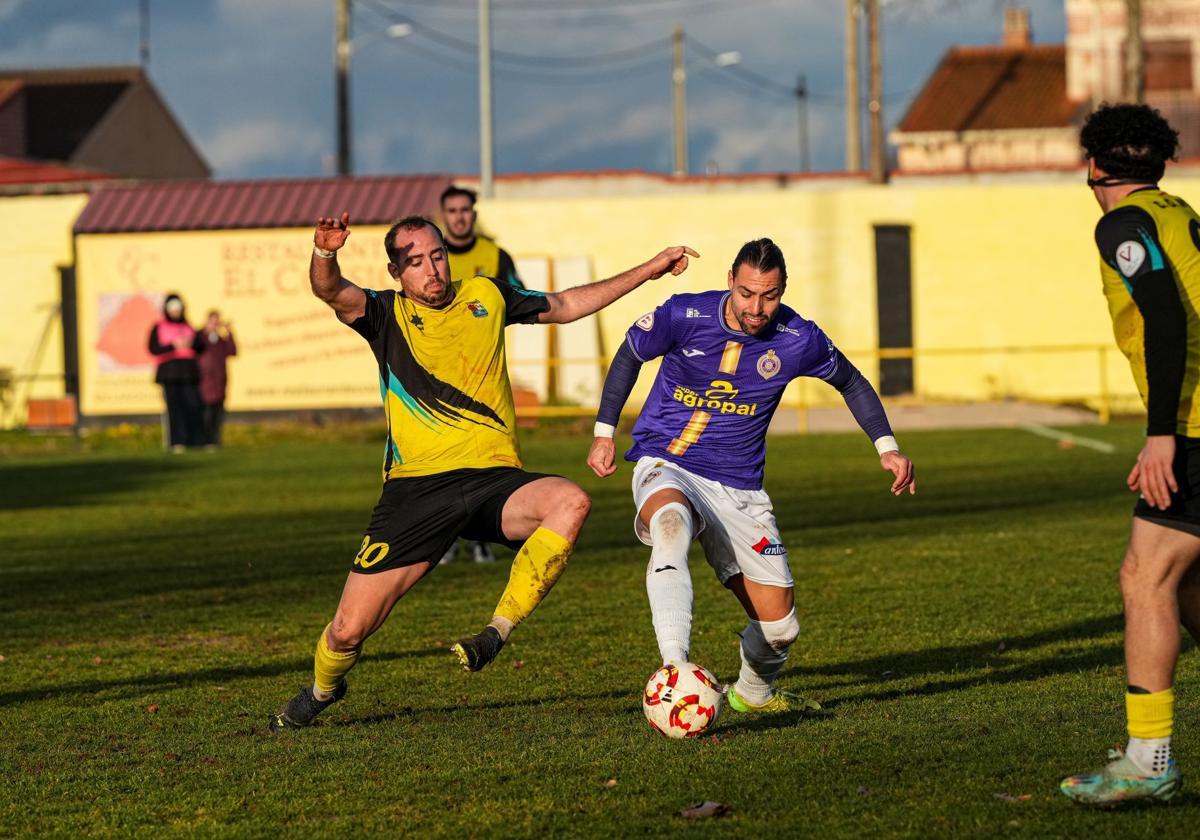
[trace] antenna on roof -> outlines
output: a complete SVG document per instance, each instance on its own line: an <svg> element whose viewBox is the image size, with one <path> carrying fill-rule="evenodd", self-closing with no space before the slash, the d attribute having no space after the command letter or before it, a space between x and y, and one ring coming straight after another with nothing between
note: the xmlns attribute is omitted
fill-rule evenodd
<svg viewBox="0 0 1200 840"><path fill-rule="evenodd" d="M149 33L149 0L139 0L139 22L140 26L139 49L139 63L143 70L147 69L149 61L149 52L150 48Z"/></svg>

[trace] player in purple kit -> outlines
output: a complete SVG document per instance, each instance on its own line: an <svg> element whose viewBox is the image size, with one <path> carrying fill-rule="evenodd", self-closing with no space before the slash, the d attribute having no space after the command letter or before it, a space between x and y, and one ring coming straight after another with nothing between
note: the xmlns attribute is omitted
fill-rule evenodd
<svg viewBox="0 0 1200 840"><path fill-rule="evenodd" d="M875 390L817 326L780 302L788 279L782 251L768 238L745 243L728 274L728 290L676 295L635 323L613 361L605 383L588 464L600 478L615 472L613 431L644 362L662 356L661 367L633 431L634 446L624 456L635 464L632 481L636 509L635 534L652 549L646 580L654 628L663 664L688 661L692 618L692 585L687 563L688 545L697 536L720 582L735 594L751 620L742 635L740 679L727 691L728 704L737 711L784 711L791 707L787 698L772 687L800 630L794 609L793 580L769 497L762 487L768 425L789 380L803 376L823 379L841 392L855 419L875 444L883 470L893 473L892 494L915 493L913 464L900 451Z"/></svg>

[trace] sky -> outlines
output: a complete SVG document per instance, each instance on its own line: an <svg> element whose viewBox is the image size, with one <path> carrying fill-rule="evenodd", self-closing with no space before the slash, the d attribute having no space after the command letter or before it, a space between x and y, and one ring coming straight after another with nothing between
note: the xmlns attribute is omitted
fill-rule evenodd
<svg viewBox="0 0 1200 840"><path fill-rule="evenodd" d="M800 73L807 79L809 142L813 170L844 169L844 0L492 0L496 173L616 169L671 170L672 147L670 32L677 22L686 32L689 169L727 173L794 171L800 167L799 116L792 90ZM150 0L150 78L219 179L333 175L336 149L333 53L334 0ZM352 0L351 112L355 173L478 172L477 0ZM0 0L0 70L139 63L139 0ZM883 0L884 96L887 127L894 126L946 50L954 45L999 43L1005 2L1001 0ZM1036 43L1061 43L1064 38L1063 0L1026 0ZM718 68L710 57L728 51L740 52L742 62L731 68ZM412 35L389 39L384 33L393 23L411 23Z"/></svg>

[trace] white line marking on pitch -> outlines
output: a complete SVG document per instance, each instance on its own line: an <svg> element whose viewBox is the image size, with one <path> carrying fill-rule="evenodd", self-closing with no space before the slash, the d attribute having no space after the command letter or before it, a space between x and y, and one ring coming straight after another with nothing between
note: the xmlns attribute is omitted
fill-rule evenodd
<svg viewBox="0 0 1200 840"><path fill-rule="evenodd" d="M1114 445L1100 440L1071 434L1067 432L1036 424L1030 424L1020 428L1035 435L1057 441L1061 443L1065 442L1072 445L1084 447L1108 454L1114 453L1117 449Z"/></svg>

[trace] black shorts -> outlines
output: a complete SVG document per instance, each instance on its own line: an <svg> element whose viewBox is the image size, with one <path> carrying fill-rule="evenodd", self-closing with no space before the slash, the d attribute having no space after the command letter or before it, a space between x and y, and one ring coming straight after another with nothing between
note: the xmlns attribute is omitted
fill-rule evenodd
<svg viewBox="0 0 1200 840"><path fill-rule="evenodd" d="M522 544L505 538L502 528L502 512L507 499L522 486L548 476L507 467L480 469L461 469L432 475L390 479L386 481L360 548L352 564L352 571L369 574L428 561L437 562L460 536L473 540L501 544L514 549Z"/></svg>
<svg viewBox="0 0 1200 840"><path fill-rule="evenodd" d="M1200 438L1175 435L1176 445L1173 467L1173 471L1179 490L1172 493L1169 507L1164 511L1151 506L1144 498L1139 498L1134 508L1134 516L1162 526L1200 536Z"/></svg>

